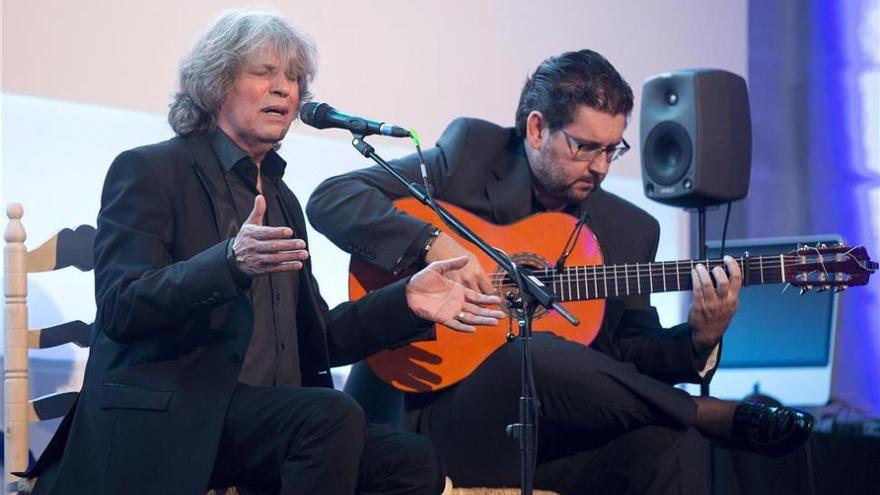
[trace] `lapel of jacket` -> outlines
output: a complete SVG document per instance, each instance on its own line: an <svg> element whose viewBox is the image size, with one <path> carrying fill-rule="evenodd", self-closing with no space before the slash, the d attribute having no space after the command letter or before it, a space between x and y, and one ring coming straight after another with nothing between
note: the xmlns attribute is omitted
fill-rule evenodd
<svg viewBox="0 0 880 495"><path fill-rule="evenodd" d="M496 223L501 224L508 224L524 218L531 213L532 201L531 185L532 181L528 162L523 145L522 140L513 136L506 146L502 158L498 160L493 170L495 181L488 184L486 188L487 194Z"/></svg>
<svg viewBox="0 0 880 495"><path fill-rule="evenodd" d="M226 184L224 173L207 135L186 137L185 141L193 158L192 167L206 193L211 208L218 241L234 237L240 229L240 225L231 194ZM235 346L243 356L246 351L250 339L253 322L253 315L249 292L241 292L236 298L234 304L228 304L209 313L213 328L224 328L235 329Z"/></svg>
<svg viewBox="0 0 880 495"><path fill-rule="evenodd" d="M227 239L236 235L240 228L240 224L234 206L233 199L227 187L220 163L212 147L208 136L192 136L185 139L193 158L192 165L196 174L206 191L211 205L215 227L219 239Z"/></svg>

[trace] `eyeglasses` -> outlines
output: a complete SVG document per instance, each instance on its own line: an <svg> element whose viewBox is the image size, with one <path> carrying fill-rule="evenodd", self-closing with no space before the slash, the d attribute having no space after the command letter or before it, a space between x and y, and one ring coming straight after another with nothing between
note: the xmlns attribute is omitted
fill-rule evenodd
<svg viewBox="0 0 880 495"><path fill-rule="evenodd" d="M605 153L606 162L610 163L622 157L631 147L623 137L621 143L613 146L602 147L600 144L591 142L584 142L572 136L563 129L559 129L565 136L572 151L572 159L576 161L592 162L598 158L601 154Z"/></svg>

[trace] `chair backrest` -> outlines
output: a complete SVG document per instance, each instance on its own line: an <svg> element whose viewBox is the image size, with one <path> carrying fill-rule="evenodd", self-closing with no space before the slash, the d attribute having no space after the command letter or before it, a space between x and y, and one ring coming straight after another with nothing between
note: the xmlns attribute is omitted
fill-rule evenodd
<svg viewBox="0 0 880 495"><path fill-rule="evenodd" d="M28 329L27 289L29 273L52 271L73 266L84 272L94 269L92 258L95 230L92 226L80 226L75 230L63 229L31 252L25 246L26 234L21 221L23 210L21 204L13 203L7 206L8 223L4 235L5 243L4 252L5 312L4 407L4 486L13 491L18 479L12 472L25 471L28 466L28 426L30 422L56 418L65 415L75 400L78 392L72 391L55 393L34 399L29 398L29 381L28 350L48 348L69 343L82 347L89 347L93 325L78 321L69 322L42 329Z"/></svg>

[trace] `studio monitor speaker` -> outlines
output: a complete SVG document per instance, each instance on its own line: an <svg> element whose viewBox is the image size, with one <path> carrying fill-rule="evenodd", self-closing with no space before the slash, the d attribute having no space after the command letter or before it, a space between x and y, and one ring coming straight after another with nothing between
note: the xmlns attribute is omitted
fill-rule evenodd
<svg viewBox="0 0 880 495"><path fill-rule="evenodd" d="M748 94L745 80L736 74L716 69L690 69L654 76L646 81L643 88L640 125L642 173L645 194L652 199L668 205L692 208L715 205L741 199L747 195L751 168L751 130Z"/></svg>

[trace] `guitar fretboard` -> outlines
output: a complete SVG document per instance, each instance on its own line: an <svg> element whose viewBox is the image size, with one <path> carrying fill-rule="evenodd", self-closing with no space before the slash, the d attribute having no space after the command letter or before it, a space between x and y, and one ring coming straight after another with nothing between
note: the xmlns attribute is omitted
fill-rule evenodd
<svg viewBox="0 0 880 495"><path fill-rule="evenodd" d="M563 301L582 300L677 291L687 291L693 288L691 272L698 264L702 264L710 270L716 266L724 266L723 261L706 259L663 262L608 265L594 265L565 267L561 272L554 269L535 270L531 273L558 294ZM743 285L754 285L782 283L785 279L786 262L798 257L780 255L773 256L755 256L735 258L743 271Z"/></svg>

